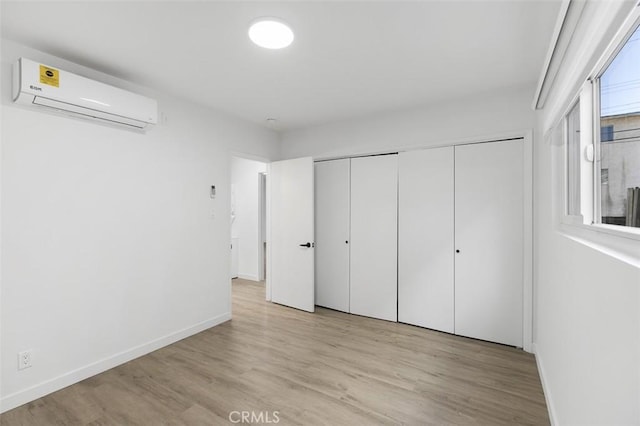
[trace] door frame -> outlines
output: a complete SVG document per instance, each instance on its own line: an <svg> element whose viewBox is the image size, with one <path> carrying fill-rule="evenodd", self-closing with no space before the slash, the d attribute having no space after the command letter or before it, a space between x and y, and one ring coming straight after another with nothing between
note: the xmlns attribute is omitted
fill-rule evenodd
<svg viewBox="0 0 640 426"><path fill-rule="evenodd" d="M266 170L265 174L268 176L270 169L270 165L273 160L269 158L238 151L230 151L228 158L228 171L227 175L229 192L227 198L229 209L231 205L231 193L230 189L231 185L232 173L231 164L234 157L261 162L266 164ZM265 195L266 232L266 238L269 242L270 234L269 209L269 180L266 179L267 186ZM267 269L265 279L265 288L266 300L270 302L271 298L269 280L269 273L270 267L268 255L267 254L266 265ZM229 311L232 315L232 283L229 279ZM229 231L228 237L229 237L228 245L230 248L231 242L231 227L230 218L227 216ZM226 263L230 264L230 258L231 254L229 251L229 261Z"/></svg>
<svg viewBox="0 0 640 426"><path fill-rule="evenodd" d="M269 162L267 165L265 180L266 178L266 189L265 193L266 199L265 209L266 219L266 240L268 246L271 239L272 228L271 225L271 181L270 177L271 171L271 165ZM272 250L268 249L266 253L266 259L265 294L265 301L271 302L272 298L271 285L272 280L271 275L271 254Z"/></svg>
<svg viewBox="0 0 640 426"><path fill-rule="evenodd" d="M259 239L258 244L258 277L259 281L266 280L266 264L265 253L266 233L267 226L266 213L266 203L267 199L266 194L266 180L267 172L258 172L258 235Z"/></svg>

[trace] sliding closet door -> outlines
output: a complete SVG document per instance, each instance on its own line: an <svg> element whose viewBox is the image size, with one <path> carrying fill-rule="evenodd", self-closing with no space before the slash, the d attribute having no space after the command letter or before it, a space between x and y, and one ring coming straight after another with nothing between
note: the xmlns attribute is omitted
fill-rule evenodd
<svg viewBox="0 0 640 426"><path fill-rule="evenodd" d="M397 155L377 156L351 159L351 229L350 312L356 314L393 321L397 321Z"/></svg>
<svg viewBox="0 0 640 426"><path fill-rule="evenodd" d="M349 185L350 165L350 159L327 161L315 163L315 233L316 237L315 260L315 283L316 305L347 312L349 312L349 217L350 191Z"/></svg>
<svg viewBox="0 0 640 426"><path fill-rule="evenodd" d="M454 147L438 148L400 153L399 157L398 262L398 321L451 333L454 333Z"/></svg>
<svg viewBox="0 0 640 426"><path fill-rule="evenodd" d="M455 148L455 333L466 336L522 347L523 261L523 140L517 140L460 146Z"/></svg>

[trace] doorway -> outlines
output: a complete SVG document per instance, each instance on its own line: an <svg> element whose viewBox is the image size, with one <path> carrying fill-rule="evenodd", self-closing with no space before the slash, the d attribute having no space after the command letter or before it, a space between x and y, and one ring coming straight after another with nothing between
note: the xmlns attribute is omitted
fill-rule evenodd
<svg viewBox="0 0 640 426"><path fill-rule="evenodd" d="M231 277L257 282L264 284L266 273L265 253L267 249L266 232L266 183L267 163L241 157L233 156L231 163L231 216L230 220L231 228Z"/></svg>

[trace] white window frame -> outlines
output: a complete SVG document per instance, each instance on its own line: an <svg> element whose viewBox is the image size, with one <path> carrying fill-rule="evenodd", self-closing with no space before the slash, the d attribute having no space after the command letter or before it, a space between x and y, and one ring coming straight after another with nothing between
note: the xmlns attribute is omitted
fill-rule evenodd
<svg viewBox="0 0 640 426"><path fill-rule="evenodd" d="M563 133L563 165L564 169L563 200L563 206L562 223L568 225L574 225L578 226L593 222L593 212L591 208L593 204L593 194L591 181L593 170L592 162L587 159L586 154L589 145L592 145L592 133L591 129L592 115L592 107L591 84L587 81L578 94L572 101L569 108L565 112L562 119ZM568 137L569 119L569 115L578 102L580 110L580 175L580 215L569 214L569 170L568 166L569 156L569 141Z"/></svg>
<svg viewBox="0 0 640 426"><path fill-rule="evenodd" d="M600 121L599 88L600 78L625 44L628 39L640 24L640 6L634 8L601 56L579 92L572 101L562 117L564 134L564 187L563 208L560 229L569 236L577 239L588 245L608 251L618 257L640 266L640 253L637 248L640 240L640 228L605 224L601 224L600 187ZM567 122L568 115L577 102L580 102L580 120L582 160L580 174L581 215L568 215L567 209L568 203ZM591 150L594 160L590 162L587 150Z"/></svg>
<svg viewBox="0 0 640 426"><path fill-rule="evenodd" d="M636 7L626 20L609 45L591 73L589 79L591 85L592 111L592 140L595 159L593 163L591 186L593 195L592 216L592 226L601 231L624 237L640 240L640 228L624 226L601 224L601 187L600 183L601 175L600 160L601 156L600 109L600 78L615 59L626 43L640 25L640 7Z"/></svg>
<svg viewBox="0 0 640 426"><path fill-rule="evenodd" d="M570 106L567 111L563 116L562 121L563 151L563 163L564 171L563 175L564 179L563 186L563 210L562 223L566 224L577 225L584 223L583 215L574 215L570 214L570 174L569 161L571 160L569 154L570 151L569 146L570 142L569 137L569 117L571 113L580 101L580 94L570 104Z"/></svg>

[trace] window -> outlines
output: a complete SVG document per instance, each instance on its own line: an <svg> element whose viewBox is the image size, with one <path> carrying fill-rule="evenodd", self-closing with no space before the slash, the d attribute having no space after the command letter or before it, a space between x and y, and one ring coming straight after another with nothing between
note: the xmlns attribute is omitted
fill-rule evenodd
<svg viewBox="0 0 640 426"><path fill-rule="evenodd" d="M640 27L636 27L609 64L595 81L597 92L599 96L599 109L594 116L601 128L599 142L600 162L596 164L595 172L600 176L600 187L596 195L600 211L599 221L604 224L618 225L629 227L640 227Z"/></svg>
<svg viewBox="0 0 640 426"><path fill-rule="evenodd" d="M565 230L621 253L629 253L628 240L640 241L640 5L632 11L574 99L562 117L561 125L555 128L563 134L564 150L564 199L558 203L562 226ZM613 240L605 234L626 238ZM637 246L631 250L637 253Z"/></svg>

